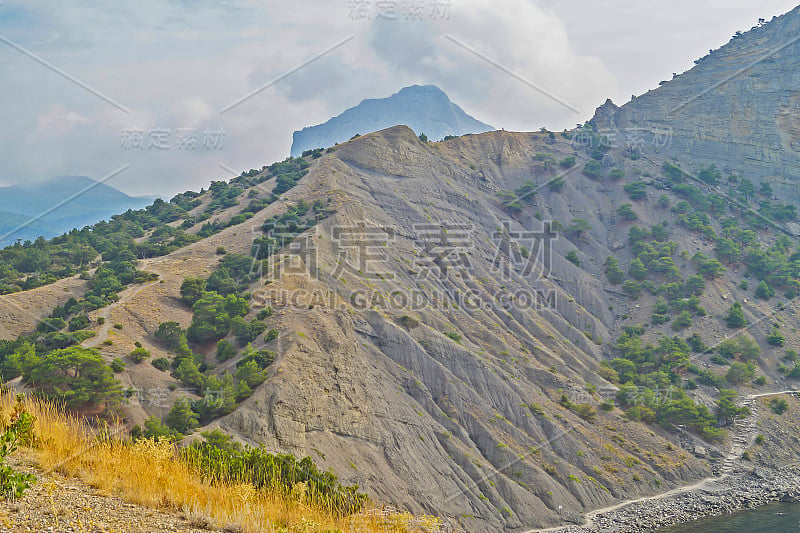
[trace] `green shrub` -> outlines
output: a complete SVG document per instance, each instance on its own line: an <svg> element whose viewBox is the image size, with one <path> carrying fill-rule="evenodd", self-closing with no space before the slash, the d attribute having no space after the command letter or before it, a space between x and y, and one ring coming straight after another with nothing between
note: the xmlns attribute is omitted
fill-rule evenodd
<svg viewBox="0 0 800 533"><path fill-rule="evenodd" d="M171 365L170 360L164 357L160 357L155 359L151 362L152 366L159 370L163 372L167 371Z"/></svg>
<svg viewBox="0 0 800 533"><path fill-rule="evenodd" d="M755 296L760 299L767 300L774 296L775 292L773 288L765 281L762 280L757 287L755 291Z"/></svg>
<svg viewBox="0 0 800 533"><path fill-rule="evenodd" d="M219 362L224 362L231 359L235 356L237 352L235 348L229 341L225 340L220 340L217 344L216 357Z"/></svg>
<svg viewBox="0 0 800 533"><path fill-rule="evenodd" d="M769 404L771 409L775 414L782 415L788 408L788 403L785 399L781 398L775 398L771 400L770 399Z"/></svg>
<svg viewBox="0 0 800 533"><path fill-rule="evenodd" d="M0 432L0 497L9 500L14 500L22 497L24 492L36 479L33 474L16 472L6 464L6 459L18 449L19 445L30 445L33 441L33 426L35 419L24 407L22 397L18 396L14 407L11 413L9 423L3 425L2 432Z"/></svg>
<svg viewBox="0 0 800 533"><path fill-rule="evenodd" d="M673 320L671 327L673 331L678 331L687 327L691 326L692 321L692 317L689 312L684 310Z"/></svg>
<svg viewBox="0 0 800 533"><path fill-rule="evenodd" d="M726 324L728 328L740 328L746 326L748 322L744 314L741 304L738 302L734 302L728 313L724 318Z"/></svg>
<svg viewBox="0 0 800 533"><path fill-rule="evenodd" d="M266 308L262 309L257 313L256 318L259 320L263 320L269 317L273 314L273 310L272 307L264 307Z"/></svg>
<svg viewBox="0 0 800 533"><path fill-rule="evenodd" d="M563 189L565 185L565 180L561 177L556 177L548 182L547 185L550 191L560 193Z"/></svg>
<svg viewBox="0 0 800 533"><path fill-rule="evenodd" d="M625 172L624 170L619 168L614 168L609 174L609 178L613 180L617 180L621 179L625 177Z"/></svg>
<svg viewBox="0 0 800 533"><path fill-rule="evenodd" d="M616 212L619 217L625 221L633 221L638 219L638 216L633 209L631 203L625 203L618 208Z"/></svg>
<svg viewBox="0 0 800 533"><path fill-rule="evenodd" d="M407 315L402 315L398 320L400 324L408 330L416 328L420 324L419 320L411 316Z"/></svg>
<svg viewBox="0 0 800 533"><path fill-rule="evenodd" d="M164 421L168 427L182 434L186 434L190 431L199 426L199 422L196 414L192 409L190 401L184 397L178 397Z"/></svg>
<svg viewBox="0 0 800 533"><path fill-rule="evenodd" d="M66 408L79 409L89 406L105 406L116 403L121 397L121 385L114 377L112 370L106 365L104 360L97 350L75 346L64 349L56 350L40 357L35 354L22 354L23 380L27 383L34 383L44 396L65 402Z"/></svg>
<svg viewBox="0 0 800 533"><path fill-rule="evenodd" d="M137 363L140 363L147 359L151 357L151 353L143 347L137 347L127 356L131 359Z"/></svg>
<svg viewBox="0 0 800 533"><path fill-rule="evenodd" d="M144 422L144 427L140 427L137 423L131 430L131 436L135 441L142 438L153 439L159 439L163 438L173 442L180 440L183 435L167 426L159 419L154 416L149 416Z"/></svg>
<svg viewBox="0 0 800 533"><path fill-rule="evenodd" d="M88 328L89 324L89 318L85 315L79 315L74 317L69 321L68 330L72 332Z"/></svg>
<svg viewBox="0 0 800 533"><path fill-rule="evenodd" d="M458 343L461 343L462 337L459 333L453 331L449 331L445 333L445 335L454 341Z"/></svg>
<svg viewBox="0 0 800 533"><path fill-rule="evenodd" d="M583 172L585 175L593 178L597 178L601 175L602 167L600 163L593 159L590 160L584 165Z"/></svg>
<svg viewBox="0 0 800 533"><path fill-rule="evenodd" d="M199 278L186 278L183 282L180 288L181 299L189 305L194 305L195 302L201 298L206 288L206 280Z"/></svg>
<svg viewBox="0 0 800 533"><path fill-rule="evenodd" d="M558 163L561 167L566 169L575 166L576 162L576 160L575 156L567 156Z"/></svg>
<svg viewBox="0 0 800 533"><path fill-rule="evenodd" d="M745 364L746 363L733 362L725 376L726 380L733 385L737 385L753 379L755 371L753 363Z"/></svg>
<svg viewBox="0 0 800 533"><path fill-rule="evenodd" d="M263 448L242 447L230 444L229 440L213 438L202 443L198 441L181 451L183 459L192 467L212 480L227 483L241 483L252 484L256 489L292 495L298 483L303 483L307 486L303 498L305 502L318 506L338 515L348 515L361 511L369 498L360 492L357 485L342 486L332 471L323 472L318 469L311 458L306 457L299 461L292 455L276 455L269 453Z"/></svg>
<svg viewBox="0 0 800 533"><path fill-rule="evenodd" d="M119 373L125 370L126 366L125 362L118 358L114 358L110 364L110 367L114 373Z"/></svg>
<svg viewBox="0 0 800 533"><path fill-rule="evenodd" d="M766 337L767 341L770 345L777 346L783 346L785 341L784 337L777 328L772 328L772 330L768 333Z"/></svg>
<svg viewBox="0 0 800 533"><path fill-rule="evenodd" d="M629 196L633 200L641 200L646 198L646 192L647 184L643 181L638 181L630 183L624 186L623 189Z"/></svg>
<svg viewBox="0 0 800 533"><path fill-rule="evenodd" d="M576 266L580 267L581 266L581 262L575 250L570 250L565 256L565 258Z"/></svg>

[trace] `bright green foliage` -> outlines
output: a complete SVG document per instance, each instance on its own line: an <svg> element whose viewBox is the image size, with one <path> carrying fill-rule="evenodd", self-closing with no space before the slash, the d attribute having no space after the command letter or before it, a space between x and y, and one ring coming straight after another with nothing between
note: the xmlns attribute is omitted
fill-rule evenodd
<svg viewBox="0 0 800 533"><path fill-rule="evenodd" d="M625 172L624 170L619 168L614 168L609 174L609 178L613 180L617 180L621 179L625 176Z"/></svg>
<svg viewBox="0 0 800 533"><path fill-rule="evenodd" d="M147 359L151 357L151 353L143 347L137 347L127 356L131 359L137 363L140 363Z"/></svg>
<svg viewBox="0 0 800 533"><path fill-rule="evenodd" d="M267 326L264 322L255 319L247 323L240 317L236 317L232 319L231 325L233 334L236 336L239 346L244 346L256 340L259 335L265 331Z"/></svg>
<svg viewBox="0 0 800 533"><path fill-rule="evenodd" d="M454 341L458 343L460 343L462 339L462 336L458 333L454 331L449 331L445 333L445 335Z"/></svg>
<svg viewBox="0 0 800 533"><path fill-rule="evenodd" d="M181 299L189 305L193 305L196 301L200 299L206 288L206 281L201 278L186 278L183 282L180 288Z"/></svg>
<svg viewBox="0 0 800 533"><path fill-rule="evenodd" d="M258 277L258 273L255 267L259 264L251 257L239 254L228 254L221 260L217 269L211 274L206 282L206 291L211 292L216 292L223 296L243 292Z"/></svg>
<svg viewBox="0 0 800 533"><path fill-rule="evenodd" d="M567 169L572 167L576 165L576 160L575 156L567 156L559 162L559 165L563 168Z"/></svg>
<svg viewBox="0 0 800 533"><path fill-rule="evenodd" d="M7 457L15 452L19 445L30 445L33 440L33 425L35 418L25 410L21 397L17 397L16 403L11 413L9 422L3 425L0 435L0 498L7 500L14 500L22 497L23 493L36 479L33 474L16 472L6 464Z"/></svg>
<svg viewBox="0 0 800 533"><path fill-rule="evenodd" d="M630 221L637 220L638 216L633 209L631 204L625 203L618 208L616 212L621 219L625 221Z"/></svg>
<svg viewBox="0 0 800 533"><path fill-rule="evenodd" d="M648 272L646 267L639 258L634 258L631 262L629 268L628 275L632 278L639 281L644 280L647 276Z"/></svg>
<svg viewBox="0 0 800 533"><path fill-rule="evenodd" d="M721 173L714 164L713 164L708 167L701 170L698 174L698 179L702 181L711 185L717 185L721 180Z"/></svg>
<svg viewBox="0 0 800 533"><path fill-rule="evenodd" d="M674 331L678 331L686 328L690 326L692 321L692 317L690 313L684 310L673 320L671 327Z"/></svg>
<svg viewBox="0 0 800 533"><path fill-rule="evenodd" d="M190 401L184 397L178 397L164 421L168 427L182 434L186 434L200 425L195 413L192 410Z"/></svg>
<svg viewBox="0 0 800 533"><path fill-rule="evenodd" d="M639 282L632 280L627 280L623 283L622 288L623 292L624 292L633 298L638 299L641 295L642 290L641 285Z"/></svg>
<svg viewBox="0 0 800 533"><path fill-rule="evenodd" d="M775 346L783 346L785 341L784 337L778 329L773 327L767 335L767 341L770 345Z"/></svg>
<svg viewBox="0 0 800 533"><path fill-rule="evenodd" d="M89 318L85 315L79 315L72 318L69 322L68 330L71 332L74 332L88 328L89 324Z"/></svg>
<svg viewBox="0 0 800 533"><path fill-rule="evenodd" d="M727 315L724 317L727 327L734 329L744 327L748 322L744 314L741 304L738 302L734 302Z"/></svg>
<svg viewBox="0 0 800 533"><path fill-rule="evenodd" d="M714 279L720 276L726 269L720 262L715 259L711 259L699 252L693 256L692 261L697 265L698 273L707 279Z"/></svg>
<svg viewBox="0 0 800 533"><path fill-rule="evenodd" d="M638 181L630 183L624 186L623 189L629 196L633 200L642 200L646 198L646 194L647 184L643 181Z"/></svg>
<svg viewBox="0 0 800 533"><path fill-rule="evenodd" d="M769 401L771 410L776 414L781 415L788 409L788 402L783 398L775 398Z"/></svg>
<svg viewBox="0 0 800 533"><path fill-rule="evenodd" d="M116 358L111 362L110 366L111 370L115 373L119 373L125 370L126 366L125 362L118 358Z"/></svg>
<svg viewBox="0 0 800 533"><path fill-rule="evenodd" d="M600 177L602 170L602 166L597 160L591 159L584 165L583 172L586 175L593 178L597 178Z"/></svg>
<svg viewBox="0 0 800 533"><path fill-rule="evenodd" d="M235 348L229 341L225 340L220 340L217 344L216 356L219 362L224 362L234 357L237 352Z"/></svg>
<svg viewBox="0 0 800 533"><path fill-rule="evenodd" d="M728 382L734 385L738 385L752 380L755 374L755 365L751 362L747 363L733 362L725 376Z"/></svg>
<svg viewBox="0 0 800 533"><path fill-rule="evenodd" d="M665 162L663 163L662 170L665 176L670 179L673 183L677 183L685 181L685 174L682 169L675 165Z"/></svg>
<svg viewBox="0 0 800 533"><path fill-rule="evenodd" d="M591 231L592 229L591 225L584 219L578 218L573 218L570 222L566 229L566 232L573 235L577 237L583 237L587 233Z"/></svg>
<svg viewBox="0 0 800 533"><path fill-rule="evenodd" d="M515 190L515 194L519 197L519 200L530 204L535 200L535 196L538 189L537 185L534 181L530 180L525 180L520 187Z"/></svg>
<svg viewBox="0 0 800 533"><path fill-rule="evenodd" d="M131 430L131 438L136 439L144 438L155 439L164 438L172 442L180 441L183 435L166 425L159 419L154 416L149 416L144 422L143 428L138 425L133 426Z"/></svg>
<svg viewBox="0 0 800 533"><path fill-rule="evenodd" d="M182 456L187 463L209 478L211 482L238 483L250 483L260 490L267 490L290 495L298 483L305 483L307 488L304 495L304 501L340 515L346 515L361 511L368 500L366 495L358 491L358 485L343 486L338 483L337 476L332 472L323 472L317 469L311 458L307 457L299 461L292 455L275 455L268 453L262 448L241 447L231 443L229 439L221 439L213 435L204 442L196 442L182 451Z"/></svg>
<svg viewBox="0 0 800 533"><path fill-rule="evenodd" d="M736 391L728 389L722 389L717 400L717 420L723 426L731 424L736 417L746 416L751 412L745 407L738 407L734 401L737 395Z"/></svg>
<svg viewBox="0 0 800 533"><path fill-rule="evenodd" d="M96 350L77 347L71 347L40 355L28 353L22 356L21 364L23 380L30 385L34 385L48 397L64 401L67 407L76 409L92 405L114 405L121 397L120 383L114 379L112 370L106 365L102 357Z"/></svg>
<svg viewBox="0 0 800 533"><path fill-rule="evenodd" d="M165 371L169 369L171 365L168 359L164 357L160 357L155 359L151 362L152 366L161 371Z"/></svg>
<svg viewBox="0 0 800 533"><path fill-rule="evenodd" d="M610 255L606 260L605 265L605 272L607 279L613 284L617 284L621 283L624 279L624 272L620 269L619 264L617 259Z"/></svg>
<svg viewBox="0 0 800 533"><path fill-rule="evenodd" d="M512 214L518 213L524 209L524 206L517 195L513 191L502 190L496 195L501 204L502 208L506 211Z"/></svg>
<svg viewBox="0 0 800 533"><path fill-rule="evenodd" d="M743 362L756 361L760 356L761 352L759 347L753 338L748 335L743 334L733 338L727 339L719 344L716 349L719 354L728 359L733 359L739 357Z"/></svg>
<svg viewBox="0 0 800 533"><path fill-rule="evenodd" d="M160 324L157 330L154 334L155 338L159 340L170 350L176 350L185 340L185 335L183 330L177 322L166 322Z"/></svg>
<svg viewBox="0 0 800 533"><path fill-rule="evenodd" d="M767 300L774 296L775 292L774 290L766 281L762 280L757 287L755 291L755 296L760 299Z"/></svg>
<svg viewBox="0 0 800 533"><path fill-rule="evenodd" d="M565 259L566 259L575 265L579 267L580 267L581 263L576 251L575 250L571 250L565 255Z"/></svg>
<svg viewBox="0 0 800 533"><path fill-rule="evenodd" d="M247 301L233 294L224 297L215 292L207 292L193 305L193 321L187 331L187 337L189 341L201 343L222 338L230 331L232 318L245 315L249 310Z"/></svg>

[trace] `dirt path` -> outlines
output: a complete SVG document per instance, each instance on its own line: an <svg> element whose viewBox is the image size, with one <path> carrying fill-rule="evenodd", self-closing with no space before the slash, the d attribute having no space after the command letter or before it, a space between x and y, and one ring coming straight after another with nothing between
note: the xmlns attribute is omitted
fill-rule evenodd
<svg viewBox="0 0 800 533"><path fill-rule="evenodd" d="M16 457L9 460L15 469L32 473L37 476L37 480L18 501L0 501L0 531L26 532L39 531L45 532L84 533L107 532L123 533L146 532L186 532L199 533L209 531L216 531L204 517L198 515L148 508L127 502L118 497L102 494L79 480L65 477L55 472L45 474L31 462Z"/></svg>
<svg viewBox="0 0 800 533"><path fill-rule="evenodd" d="M733 430L734 433L730 450L724 456L722 472L720 476L711 476L700 480L694 484L673 489L651 496L627 500L602 508L593 510L587 514L584 524L577 526L558 526L550 528L529 530L525 533L537 533L558 532L570 527L592 528L597 516L615 511L633 504L649 501L657 501L696 490L702 488L708 484L721 481L733 473L735 467L743 452L752 445L757 433L758 405L755 400L759 398L784 394L799 394L795 389L747 395L740 404L750 409L750 415L735 422Z"/></svg>

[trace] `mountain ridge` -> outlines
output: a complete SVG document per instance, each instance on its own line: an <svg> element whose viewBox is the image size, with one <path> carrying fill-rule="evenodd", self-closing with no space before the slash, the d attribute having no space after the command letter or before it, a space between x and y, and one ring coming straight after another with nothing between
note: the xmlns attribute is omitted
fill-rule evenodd
<svg viewBox="0 0 800 533"><path fill-rule="evenodd" d="M495 129L466 114L459 106L452 102L442 90L432 85L415 85L404 88L387 98L362 100L359 104L346 110L340 114L319 125L307 127L294 132L291 155L296 157L306 150L329 146L349 140L354 135L367 133L384 129L399 124L405 124L419 134L424 133L432 140L438 140L448 135L458 136L468 133L479 133Z"/></svg>

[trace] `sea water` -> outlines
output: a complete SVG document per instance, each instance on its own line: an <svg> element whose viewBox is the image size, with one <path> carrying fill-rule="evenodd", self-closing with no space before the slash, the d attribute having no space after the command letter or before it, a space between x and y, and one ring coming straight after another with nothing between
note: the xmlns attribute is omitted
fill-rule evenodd
<svg viewBox="0 0 800 533"><path fill-rule="evenodd" d="M714 533L800 533L800 503L779 503L761 507L755 510L739 512L719 517L707 518L661 530L661 533L687 533L691 532Z"/></svg>

